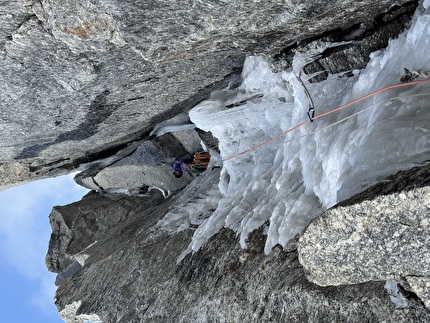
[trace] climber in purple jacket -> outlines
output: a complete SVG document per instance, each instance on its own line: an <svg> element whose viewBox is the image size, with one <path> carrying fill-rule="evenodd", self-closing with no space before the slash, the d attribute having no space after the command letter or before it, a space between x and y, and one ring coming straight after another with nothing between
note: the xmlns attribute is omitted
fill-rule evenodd
<svg viewBox="0 0 430 323"><path fill-rule="evenodd" d="M173 169L173 173L176 178L180 178L183 174L185 172L188 170L188 164L192 161L190 156L191 155L187 154L180 157L178 157L173 161L171 165Z"/></svg>

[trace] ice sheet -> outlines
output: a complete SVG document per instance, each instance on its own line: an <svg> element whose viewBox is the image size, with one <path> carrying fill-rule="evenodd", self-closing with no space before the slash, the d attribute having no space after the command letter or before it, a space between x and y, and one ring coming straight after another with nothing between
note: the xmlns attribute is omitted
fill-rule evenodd
<svg viewBox="0 0 430 323"><path fill-rule="evenodd" d="M245 62L242 76L243 80L238 88L214 92L210 99L202 102L190 112L190 119L199 128L211 132L218 138L221 155L225 158L218 185L222 198L215 203L215 192L208 193L207 206L216 210L196 230L188 252L197 250L213 235L223 227L232 228L240 237L240 243L245 248L247 235L257 228L266 225L267 238L265 252L269 253L276 244L284 246L314 218L339 201L359 192L392 173L430 159L430 83L387 90L337 112L307 123L274 141L230 159L230 157L271 139L306 121L309 102L303 87L297 78L306 57L302 55L294 57L293 70L275 74L270 71L270 59L262 57L248 57ZM430 27L430 17L427 10L421 9L416 12L411 28L397 39L391 40L387 49L372 54L370 63L363 71L354 71L354 76L330 75L326 81L310 85L303 75L302 80L312 97L317 115L389 85L398 83L405 66L411 69L430 69L429 41ZM429 7L430 1L424 1L425 8ZM199 203L206 203L204 198Z"/></svg>

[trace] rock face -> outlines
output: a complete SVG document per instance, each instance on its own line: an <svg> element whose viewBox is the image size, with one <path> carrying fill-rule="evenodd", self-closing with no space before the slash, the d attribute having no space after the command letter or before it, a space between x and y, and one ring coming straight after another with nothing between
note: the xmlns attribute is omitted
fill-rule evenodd
<svg viewBox="0 0 430 323"><path fill-rule="evenodd" d="M349 40L366 35L391 21L400 23L393 29L401 31L408 15L417 4L405 0L391 1L326 1L316 0L299 3L295 1L276 2L254 1L174 2L161 0L151 1L73 1L46 0L42 1L3 1L0 7L2 14L0 37L1 62L0 67L1 101L0 124L3 133L0 142L0 187L4 188L19 182L68 172L83 163L105 157L124 147L126 143L145 137L156 123L190 108L209 94L212 90L226 85L234 74L240 70L245 54L274 55L298 43L308 44L311 40L334 31L338 34L349 35ZM371 39L372 49L382 48L392 33L384 32ZM355 53L360 47L347 47Z"/></svg>
<svg viewBox="0 0 430 323"><path fill-rule="evenodd" d="M189 230L170 237L160 232L151 232L150 227L156 222L153 212L141 212L132 222L123 223L102 239L85 251L89 256L84 267L73 276L62 280L57 293L57 305L60 309L69 308L77 301L80 306L63 317L69 322L80 316L97 314L103 322L236 322L240 320L251 322L307 321L311 322L372 321L419 322L430 320L430 311L424 308L418 301L412 300L414 306L404 311L397 311L383 288L384 282L368 282L353 286L320 287L307 281L304 271L299 262L296 251L285 252L277 248L268 256L263 256L264 238L256 233L250 240L249 250L241 250L232 231L223 230L199 252L186 258L179 266L175 265L177 257L189 241L191 234Z"/></svg>
<svg viewBox="0 0 430 323"><path fill-rule="evenodd" d="M410 192L401 193L386 197L381 197L352 206L337 208L329 211L309 226L300 241L300 258L305 267L310 273L308 277L314 282L320 285L333 285L352 284L375 280L383 280L389 278L400 278L409 276L420 277L427 277L430 273L430 264L427 255L428 251L430 224L428 219L430 202L430 189L425 188ZM409 199L416 205L402 202ZM329 238L334 236L337 241Z"/></svg>
<svg viewBox="0 0 430 323"><path fill-rule="evenodd" d="M187 247L191 239L193 227L173 235L157 228L158 221L188 192L184 190L165 200L158 191L150 191L146 198L125 198L113 200L93 194L70 206L55 208L50 217L54 227L47 260L51 270L58 272L56 304L63 318L68 322L83 322L86 317L109 322L234 322L242 320L248 322L327 322L364 322L369 321L422 322L430 320L428 305L428 262L427 231L420 236L412 226L424 228L428 221L420 217L425 209L428 214L429 186L419 187L428 184L430 165L420 170L415 170L416 178L397 175L400 181L391 186L399 188L407 177L412 189L366 201L350 206L358 214L354 220L345 208L332 210L311 224L300 239L292 241L286 250L276 247L267 257L263 252L265 241L264 228L251 234L248 240L248 249L242 250L234 233L224 228L196 253L187 256L178 264L178 257ZM406 304L401 310L391 300L393 291L398 290L395 282L391 282L390 295L386 290L386 278L396 279ZM345 231L354 237L350 242L352 246L362 243L359 251L348 247ZM380 185L366 191L366 197L379 194ZM372 220L372 214L385 223L366 227ZM350 227L361 229L349 230L340 219L349 219ZM389 212L392 208L383 204L396 203L398 212ZM413 243L406 241L407 236L416 237ZM378 228L385 228L387 233L379 232ZM385 255L390 245L393 252ZM318 286L324 278L326 286ZM414 258L414 254L421 255L421 259ZM415 249L421 243L422 251ZM337 219L336 225L329 225ZM402 209L404 215L399 219Z"/></svg>
<svg viewBox="0 0 430 323"><path fill-rule="evenodd" d="M194 150L203 134L193 130L155 138L149 135L156 123L180 115L219 87L234 86L245 55L256 54L274 56L274 70L288 67L290 54L296 51L314 50L317 58L304 69L315 83L330 73L347 72L365 65L369 52L383 48L389 39L402 31L418 3L404 0L392 1L243 1L94 1L44 0L40 1L3 1L0 5L1 101L0 122L3 135L0 139L0 189L20 182L67 172L84 163L92 162L76 181L94 190L81 201L67 206L54 208L50 217L53 230L46 262L51 271L58 273L56 304L66 322L97 320L105 322L278 322L373 321L418 322L430 321L427 246L429 189L421 188L333 211L309 226L300 241L293 241L287 250L276 247L269 256L263 255L264 229L249 236L247 251L240 248L234 233L223 229L198 252L176 262L190 242L193 230L208 210L185 222L188 229L175 234L164 228L161 220L173 207L178 199L191 199L187 190L180 190L192 180L186 177L174 182L165 176L173 155ZM409 305L397 311L384 287L385 279L396 279ZM352 247L362 246L356 264L364 267L352 268L353 260L343 266L343 257L350 260ZM165 198L158 190L149 190L150 185L177 193ZM319 52L322 42L335 42L329 51ZM421 259L413 259L414 246L421 247ZM393 203L398 203L397 212L387 213ZM319 229L320 225L333 234L326 237ZM390 293L397 293L396 283L390 282ZM366 257L365 249L371 247L373 256ZM340 264L330 267L330 260ZM410 266L413 260L421 266Z"/></svg>
<svg viewBox="0 0 430 323"><path fill-rule="evenodd" d="M135 207L142 204L141 199L134 198L122 199L118 201L102 197L98 194L93 192L88 194L83 200L66 206L58 207L54 207L50 216L50 222L53 230L46 262L49 270L58 273L67 268L75 259L78 254L93 243L94 243L110 228L114 227L135 213ZM143 205L148 205L155 200L146 197Z"/></svg>
<svg viewBox="0 0 430 323"><path fill-rule="evenodd" d="M300 238L299 247L299 257L301 264L306 268L308 280L322 286L356 284L373 281L393 279L399 282L405 289L415 292L426 305L430 304L428 289L430 276L429 241L430 224L429 220L430 208L430 188L426 186L379 197L360 203L331 209L311 223ZM428 172L426 178L428 183Z"/></svg>

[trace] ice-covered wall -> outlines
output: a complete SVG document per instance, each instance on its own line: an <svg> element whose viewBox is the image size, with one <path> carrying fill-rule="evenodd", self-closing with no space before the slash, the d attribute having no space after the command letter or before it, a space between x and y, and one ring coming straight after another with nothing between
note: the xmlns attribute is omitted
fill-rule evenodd
<svg viewBox="0 0 430 323"><path fill-rule="evenodd" d="M111 156L132 141L141 139L149 133L155 124L189 109L209 95L211 91L224 87L233 74L238 73L248 52L275 55L282 49L299 41L317 37L322 33L358 25L372 26L378 17L386 16L391 19L411 9L411 0L361 0L310 0L297 4L297 0L275 1L214 1L126 0L80 1L64 0L21 1L5 0L0 2L0 101L1 105L0 114L0 190L24 181L67 173L83 164Z"/></svg>
<svg viewBox="0 0 430 323"><path fill-rule="evenodd" d="M248 234L265 223L269 223L267 230L268 237L264 252L269 253L275 244L284 245L316 216L339 201L351 196L390 174L430 158L430 113L429 109L430 83L409 86L388 90L370 97L344 109L303 125L278 139L241 155L235 155L279 135L306 121L309 102L302 85L297 78L304 62L311 53L304 53L295 57L292 70L275 74L271 72L270 61L262 57L249 57L245 62L242 83L239 87L213 93L210 99L201 103L190 112L190 119L201 129L212 132L219 140L221 153L225 160L221 174L219 186L222 196L215 211L196 231L188 252L197 249L223 227L231 228L240 235L241 244L245 247ZM429 42L430 24L429 1L425 1L424 6L418 9L409 30L391 42L387 50L374 53L366 69L354 72L354 76L331 75L322 83L310 84L302 77L315 105L316 116L389 85L397 84L405 66L411 69L430 69Z"/></svg>

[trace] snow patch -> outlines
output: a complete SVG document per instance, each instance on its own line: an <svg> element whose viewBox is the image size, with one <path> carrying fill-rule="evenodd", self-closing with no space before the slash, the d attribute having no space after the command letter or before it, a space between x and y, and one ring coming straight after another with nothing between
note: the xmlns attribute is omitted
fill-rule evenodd
<svg viewBox="0 0 430 323"><path fill-rule="evenodd" d="M60 317L65 321L68 323L78 323L89 322L96 323L101 322L101 321L100 317L96 314L82 314L76 315L82 303L81 299L65 306L64 309L59 312Z"/></svg>
<svg viewBox="0 0 430 323"><path fill-rule="evenodd" d="M396 281L392 279L387 279L386 283L385 283L384 287L387 291L389 295L391 300L394 304L396 308L404 308L408 307L408 301L405 297L400 291L398 287L398 285Z"/></svg>
<svg viewBox="0 0 430 323"><path fill-rule="evenodd" d="M181 114L179 115L174 117L170 119L157 124L154 128L150 134L150 136L155 136L159 137L167 133L174 132L179 132L179 131L195 129L196 128L195 124L190 123L189 119L188 114Z"/></svg>

